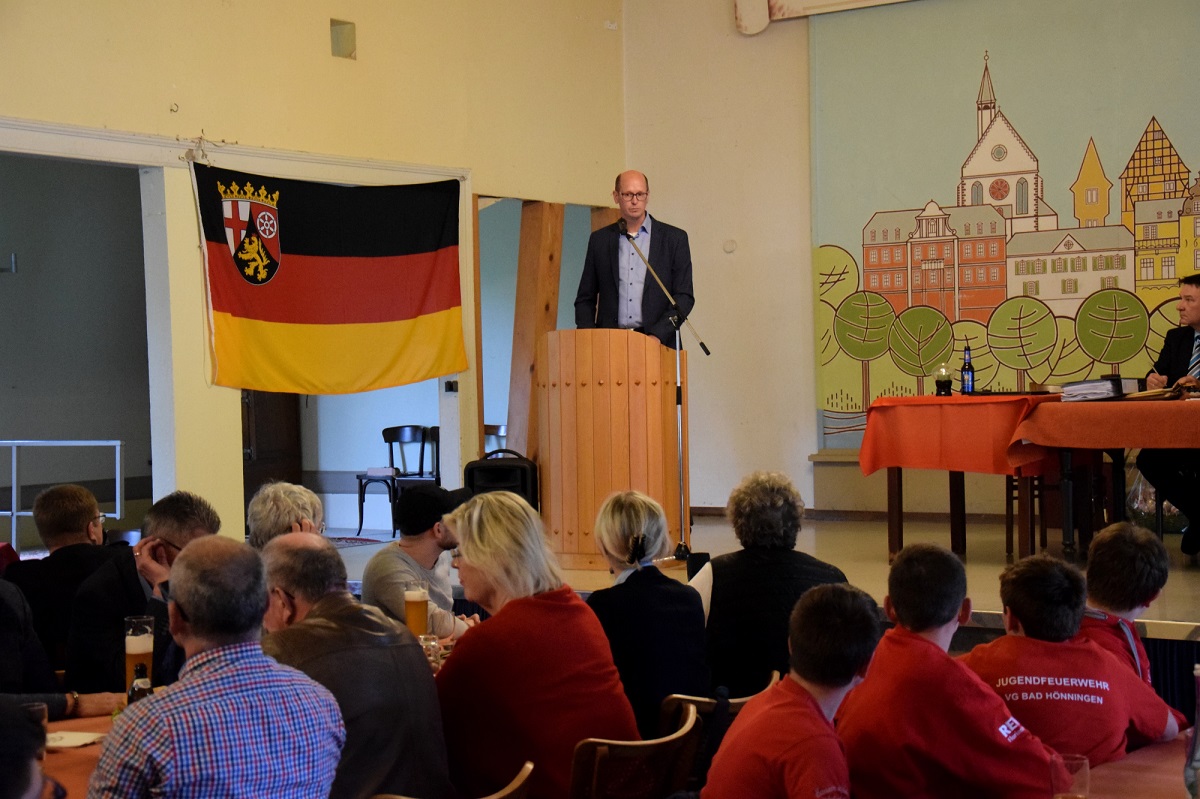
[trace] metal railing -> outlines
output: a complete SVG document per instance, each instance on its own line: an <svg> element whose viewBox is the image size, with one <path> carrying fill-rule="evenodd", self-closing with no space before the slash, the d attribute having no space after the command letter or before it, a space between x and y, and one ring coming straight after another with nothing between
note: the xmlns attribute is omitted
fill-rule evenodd
<svg viewBox="0 0 1200 799"><path fill-rule="evenodd" d="M0 440L0 448L9 448L11 468L11 496L9 510L0 510L0 517L6 516L10 517L10 545L17 550L18 517L32 517L32 510L20 510L21 483L19 477L19 454L22 449L33 448L77 447L114 447L115 489L113 514L117 519L122 516L122 499L124 487L123 466L123 442L119 440Z"/></svg>

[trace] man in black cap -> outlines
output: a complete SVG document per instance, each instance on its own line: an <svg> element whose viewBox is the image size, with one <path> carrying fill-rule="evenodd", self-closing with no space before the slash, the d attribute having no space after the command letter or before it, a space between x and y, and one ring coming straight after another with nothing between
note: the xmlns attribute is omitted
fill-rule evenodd
<svg viewBox="0 0 1200 799"><path fill-rule="evenodd" d="M382 549L371 558L363 573L362 602L376 606L400 622L405 622L405 583L415 580L428 581L431 607L429 630L441 638L459 637L473 621L453 614L453 596L450 582L448 558L442 558L443 553L458 547L458 542L448 527L441 522L442 516L454 509L471 496L469 489L450 491L434 484L422 484L405 489L397 499L394 508L395 518L401 537L397 542Z"/></svg>

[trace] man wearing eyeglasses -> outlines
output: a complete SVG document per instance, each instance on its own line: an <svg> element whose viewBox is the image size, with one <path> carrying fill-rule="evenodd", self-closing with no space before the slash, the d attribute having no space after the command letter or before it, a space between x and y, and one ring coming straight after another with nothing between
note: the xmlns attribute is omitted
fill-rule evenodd
<svg viewBox="0 0 1200 799"><path fill-rule="evenodd" d="M54 670L63 669L65 661L72 603L80 586L111 559L129 555L125 547L103 547L105 515L100 512L95 496L83 486L67 484L52 487L40 493L34 501L33 515L39 536L49 552L46 558L13 562L5 572L5 578L22 590L32 610L34 626Z"/></svg>
<svg viewBox="0 0 1200 799"><path fill-rule="evenodd" d="M631 170L617 175L613 196L622 217L615 223L593 232L590 237L575 303L577 328L625 328L656 337L666 346L675 347L675 326L670 302L638 254L639 248L677 303L682 318L686 318L694 305L691 258L687 232L651 217L647 212L649 192L648 180L643 173Z"/></svg>
<svg viewBox="0 0 1200 799"><path fill-rule="evenodd" d="M124 640L124 620L126 616L151 615L156 617L154 660L151 677L154 685L165 685L174 681L182 664L182 652L172 643L168 629L166 603L169 598L169 580L175 559L187 544L198 538L215 534L220 530L221 520L213 506L200 496L186 491L175 491L154 503L145 515L142 538L134 550L134 557L117 559L97 570L77 591L72 609L70 632L67 643L66 676L67 686L81 692L125 691Z"/></svg>

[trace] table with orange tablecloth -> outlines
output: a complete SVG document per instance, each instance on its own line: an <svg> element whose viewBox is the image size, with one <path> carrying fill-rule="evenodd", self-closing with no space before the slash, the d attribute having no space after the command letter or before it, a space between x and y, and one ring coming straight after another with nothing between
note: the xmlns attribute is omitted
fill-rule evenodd
<svg viewBox="0 0 1200 799"><path fill-rule="evenodd" d="M1029 477L1040 474L1049 451L1036 445L1025 450L1013 443L1013 434L1022 420L1044 402L1058 400L1053 395L1006 395L881 397L868 408L865 433L858 460L865 475L884 467L888 469L888 556L893 557L903 546L902 468L940 469L950 473L951 549L960 555L965 554L965 506L963 473L970 472L1018 476L1018 524L1021 557L1029 555L1032 548Z"/></svg>
<svg viewBox="0 0 1200 799"><path fill-rule="evenodd" d="M87 746L57 751L48 751L43 766L45 773L58 781L67 789L69 797L86 797L89 782L98 762L100 754L100 743L95 743ZM112 718L106 717L64 719L49 724L49 732L75 731L107 734L112 726Z"/></svg>
<svg viewBox="0 0 1200 799"><path fill-rule="evenodd" d="M1012 457L1032 457L1041 449L1045 455L1056 449L1061 453L1063 478L1064 537L1073 531L1072 508L1071 449L1089 449L1106 451L1113 461L1112 476L1114 507L1117 520L1124 518L1125 484L1125 450L1137 448L1200 448L1200 401L1186 400L1145 401L1127 400L1107 400L1039 404L1015 428L1009 450Z"/></svg>

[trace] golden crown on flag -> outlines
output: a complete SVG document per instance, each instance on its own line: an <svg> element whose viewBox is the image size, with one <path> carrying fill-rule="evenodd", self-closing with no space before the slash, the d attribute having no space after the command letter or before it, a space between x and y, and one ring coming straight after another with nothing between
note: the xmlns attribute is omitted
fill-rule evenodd
<svg viewBox="0 0 1200 799"><path fill-rule="evenodd" d="M279 195L278 190L272 194L268 193L265 186L260 186L256 193L252 184L248 182L241 188L235 182L228 187L217 181L217 188L223 200L240 201L250 201L268 205L272 207L277 207Z"/></svg>

